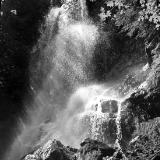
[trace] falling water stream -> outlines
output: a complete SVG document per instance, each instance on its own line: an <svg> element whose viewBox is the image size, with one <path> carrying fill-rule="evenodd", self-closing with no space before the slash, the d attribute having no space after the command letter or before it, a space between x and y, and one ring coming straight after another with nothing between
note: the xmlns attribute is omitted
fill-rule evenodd
<svg viewBox="0 0 160 160"><path fill-rule="evenodd" d="M109 129L104 130L103 124L108 122L111 119L115 120L119 112L119 107L122 100L118 94L112 88L109 84L98 84L94 81L92 60L96 44L100 37L98 27L91 22L88 17L86 4L84 0L67 0L61 8L52 8L46 18L45 28L38 43L42 57L41 61L45 61L46 66L49 66L49 69L43 68L43 72L47 72L46 77L44 78L42 87L35 96L33 106L27 110L27 117L25 122L21 121L20 126L20 132L9 149L4 160L17 160L45 143L50 139L56 139L62 141L63 144L78 147L81 141L85 138L89 137L110 143L114 146L115 140L110 141L110 137L104 137L104 132L109 132ZM45 47L41 47L45 42ZM34 77L34 73L33 73L31 78Z"/></svg>

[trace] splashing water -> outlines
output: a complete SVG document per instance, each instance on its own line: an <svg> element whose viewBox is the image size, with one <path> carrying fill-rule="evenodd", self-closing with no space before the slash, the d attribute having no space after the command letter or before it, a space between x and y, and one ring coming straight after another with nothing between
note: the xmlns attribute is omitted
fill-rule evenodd
<svg viewBox="0 0 160 160"><path fill-rule="evenodd" d="M120 102L122 101L114 90L110 91L111 87L104 84L93 84L90 79L93 79L92 74L92 58L97 41L100 37L98 32L98 28L87 19L87 10L84 0L75 1L77 0L66 0L66 3L60 8L52 8L46 19L46 29L42 34L38 44L41 56L40 61L44 62L43 66L39 61L35 68L39 70L42 69L46 76L43 81L42 89L35 95L33 106L27 110L27 120L24 124L23 120L20 125L20 132L14 141L6 155L5 160L18 159L22 158L26 154L32 151L45 143L50 139L57 139L62 141L66 145L70 145L78 147L79 143L85 138L89 137L113 144L115 140L110 141L111 137L104 138L104 132L109 132L110 128L106 129L106 123L110 122L111 119L115 120L119 111ZM76 12L75 6L77 6L79 12ZM32 87L34 90L34 82L32 82ZM32 74L34 80L34 70Z"/></svg>
<svg viewBox="0 0 160 160"><path fill-rule="evenodd" d="M77 89L81 85L89 82L89 78L91 75L90 69L91 65L91 60L96 42L99 36L97 27L90 23L84 20L84 2L82 1L73 2L74 5L68 7L69 9L64 8L64 4L61 8L52 8L46 19L46 28L41 37L38 44L41 56L40 62L38 62L36 68L33 63L32 71L33 70L32 76L35 77L34 67L39 71L43 66L44 68L42 69L46 76L43 82L42 88L39 92L35 97L33 106L27 109L27 118L26 122L21 121L20 126L20 132L17 137L14 141L6 155L4 159L10 160L13 159L19 159L29 152L30 152L40 145L46 142L46 140L51 138L51 137L60 139L60 140L69 138L64 135L69 135L69 131L71 128L69 121L72 121L68 118L70 115L72 110L66 112L65 108L70 105L67 102L73 90ZM79 6L83 5L80 10L80 14L76 17L83 17L74 20L73 17L70 16L75 7L76 2ZM63 124L67 119L67 125ZM61 131L65 125L65 130ZM32 88L34 89L34 80ZM71 144L72 138L68 144ZM69 1L65 4L68 5Z"/></svg>
<svg viewBox="0 0 160 160"><path fill-rule="evenodd" d="M105 89L105 85L88 85L90 86L81 87L76 90L70 97L67 102L66 107L65 109L58 114L57 115L57 119L55 122L51 122L46 125L45 126L46 134L45 136L41 138L40 144L44 144L47 140L52 139L56 139L54 138L61 140L65 145L69 145L73 146L78 147L81 141L88 137L99 140L109 142L109 138L105 139L104 137L104 133L103 128L106 129L104 125L104 123L109 122L110 118L116 118L118 112L119 104L118 100L120 101L119 97L113 96L109 97L107 93L109 89Z"/></svg>

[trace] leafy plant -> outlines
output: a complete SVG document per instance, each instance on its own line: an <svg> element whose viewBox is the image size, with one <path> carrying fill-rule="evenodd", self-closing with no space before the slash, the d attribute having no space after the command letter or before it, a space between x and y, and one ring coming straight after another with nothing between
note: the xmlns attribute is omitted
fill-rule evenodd
<svg viewBox="0 0 160 160"><path fill-rule="evenodd" d="M160 4L158 0L110 0L105 0L104 5L102 5L101 10L99 15L102 21L104 22L109 19L110 20L114 21L116 26L121 27L121 30L128 33L129 36L146 37L151 30L155 30L159 31L160 29ZM90 1L94 1L96 0L92 0Z"/></svg>

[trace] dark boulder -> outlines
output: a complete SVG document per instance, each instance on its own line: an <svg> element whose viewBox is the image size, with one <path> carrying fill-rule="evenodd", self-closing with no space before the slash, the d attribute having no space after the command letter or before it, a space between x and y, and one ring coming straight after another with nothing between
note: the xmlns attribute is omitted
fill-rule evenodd
<svg viewBox="0 0 160 160"><path fill-rule="evenodd" d="M113 156L113 154L114 154L116 150L101 142L95 141L97 140L85 139L84 142L81 143L80 154L81 159L84 160L102 160L103 158L108 156L109 157Z"/></svg>
<svg viewBox="0 0 160 160"><path fill-rule="evenodd" d="M118 111L118 102L115 100L109 100L107 101L103 101L101 104L102 112L104 113L108 112L106 113L117 113Z"/></svg>
<svg viewBox="0 0 160 160"><path fill-rule="evenodd" d="M53 141L49 140L51 141L49 141L44 145L32 153L33 154L29 154L22 160L41 160L39 159L48 160L74 160L76 158L75 154L77 150L76 149L72 149L68 147L66 147L62 144L61 143L61 142L55 140Z"/></svg>

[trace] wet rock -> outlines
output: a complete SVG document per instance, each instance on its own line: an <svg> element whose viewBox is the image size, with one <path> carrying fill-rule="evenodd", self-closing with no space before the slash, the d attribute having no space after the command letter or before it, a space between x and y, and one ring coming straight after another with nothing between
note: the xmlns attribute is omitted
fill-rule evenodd
<svg viewBox="0 0 160 160"><path fill-rule="evenodd" d="M107 144L114 145L117 138L117 128L116 119L114 118L109 118L109 120L103 123L104 137L104 142Z"/></svg>
<svg viewBox="0 0 160 160"><path fill-rule="evenodd" d="M104 160L124 160L122 152L118 151L116 151L112 157L105 157Z"/></svg>
<svg viewBox="0 0 160 160"><path fill-rule="evenodd" d="M124 150L126 150L125 145L126 147L133 137L133 134L136 130L140 123L141 123L160 116L160 101L158 97L160 96L160 92L158 91L151 90L148 92L145 90L139 90L131 95L130 98L125 101L122 105L121 117L120 124L121 124L122 136L121 145L123 146Z"/></svg>
<svg viewBox="0 0 160 160"><path fill-rule="evenodd" d="M104 101L101 103L102 113L117 113L118 111L118 102L115 100L107 100L109 101Z"/></svg>
<svg viewBox="0 0 160 160"><path fill-rule="evenodd" d="M26 155L22 160L103 160L103 158L113 156L116 151L117 150L101 142L94 140L89 139L85 139L81 144L81 148L78 150L74 148L68 147L70 146L66 147L65 146L61 144L61 142L55 140L53 141L49 141L43 146L38 149L31 154ZM121 155L117 155L118 157Z"/></svg>
<svg viewBox="0 0 160 160"><path fill-rule="evenodd" d="M38 149L31 154L29 154L22 160L42 160L40 159L47 160L73 160L75 159L75 155L73 154L75 154L77 150L72 148L72 149L68 147L66 147L62 144L61 143L60 141L55 141L57 140L51 141L51 140L49 141L43 146Z"/></svg>
<svg viewBox="0 0 160 160"><path fill-rule="evenodd" d="M159 155L156 156L151 159L153 160L160 160L160 152Z"/></svg>
<svg viewBox="0 0 160 160"><path fill-rule="evenodd" d="M157 43L157 47L151 52L155 52L152 64L150 71L146 80L146 84L144 88L139 89L133 93L132 93L130 97L123 102L121 108L121 117L120 121L121 127L121 131L122 137L120 141L122 147L124 152L126 152L130 141L133 139L135 131L136 133L138 128L143 122L147 122L149 124L148 120L152 120L156 118L156 117L160 117L160 67L160 59L159 52L160 54L159 48ZM155 122L151 123L154 124ZM144 130L146 129L145 127Z"/></svg>
<svg viewBox="0 0 160 160"><path fill-rule="evenodd" d="M130 136L131 140L129 143L127 139L125 139L126 134L127 135L129 135L129 131L128 133L123 132L122 135L122 139L123 139L121 144L123 151L129 159L138 159L138 157L140 157L139 159L149 159L149 160L156 156L160 151L159 147L160 145L160 119L159 117L148 121L142 122L135 125L136 126L134 132L130 132ZM126 140L124 143L124 139Z"/></svg>
<svg viewBox="0 0 160 160"><path fill-rule="evenodd" d="M138 79L136 74L132 73L131 73L127 75L126 75L121 84L118 88L118 91L121 96L125 96L131 92L133 91L131 90L138 88L136 87L140 85L143 78ZM142 72L138 74L141 74L141 77L145 77L145 73Z"/></svg>
<svg viewBox="0 0 160 160"><path fill-rule="evenodd" d="M157 157L158 154L156 153L159 153L158 145L154 142L155 136L147 135L143 135L139 136L137 140L132 144L131 143L128 149L128 158L131 159L135 160L139 158L140 156L140 159L146 159L150 160L154 158L152 157Z"/></svg>
<svg viewBox="0 0 160 160"><path fill-rule="evenodd" d="M115 160L118 160L123 159L123 156L121 152L117 152L114 157Z"/></svg>
<svg viewBox="0 0 160 160"><path fill-rule="evenodd" d="M113 154L114 154L116 150L101 142L95 141L97 140L85 139L84 142L81 143L80 154L81 160L102 160L103 158L108 156L109 157L113 156Z"/></svg>

